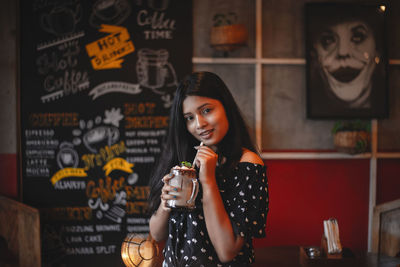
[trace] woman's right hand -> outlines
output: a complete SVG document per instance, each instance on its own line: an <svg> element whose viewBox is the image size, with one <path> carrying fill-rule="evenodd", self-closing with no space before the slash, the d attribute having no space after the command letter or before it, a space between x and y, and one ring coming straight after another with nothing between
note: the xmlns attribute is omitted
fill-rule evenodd
<svg viewBox="0 0 400 267"><path fill-rule="evenodd" d="M174 176L175 175L171 173L166 175L162 178L164 185L162 188L161 193L161 206L164 210L168 210L169 212L170 208L167 205L167 200L174 199L178 196L174 195L168 193L172 191L175 192L179 191L178 190L178 188L174 187L169 185L169 180L171 180Z"/></svg>
<svg viewBox="0 0 400 267"><path fill-rule="evenodd" d="M178 191L174 187L169 185L169 181L175 176L172 174L166 174L162 179L164 184L161 190L161 194L160 196L161 202L156 212L151 216L149 224L151 236L158 242L164 240L168 237L168 222L170 214L170 209L167 205L167 200L175 199L175 196L168 193L175 191L176 192Z"/></svg>

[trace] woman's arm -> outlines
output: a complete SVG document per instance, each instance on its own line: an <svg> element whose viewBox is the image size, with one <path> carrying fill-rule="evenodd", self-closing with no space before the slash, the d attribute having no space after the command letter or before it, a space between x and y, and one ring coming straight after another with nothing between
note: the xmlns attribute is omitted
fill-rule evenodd
<svg viewBox="0 0 400 267"><path fill-rule="evenodd" d="M235 258L241 249L244 243L244 239L234 233L229 217L226 211L216 182L215 173L215 169L218 157L213 150L205 146L198 147L198 152L196 158L196 165L200 167L199 174L199 178L202 185L203 195L202 201L207 231L212 243L221 262L227 262Z"/></svg>
<svg viewBox="0 0 400 267"><path fill-rule="evenodd" d="M231 222L223 204L221 196L218 187L216 183L209 183L206 185L203 184L203 209L207 230L214 247L221 262L228 262L234 259L241 249L244 243L244 239L234 233Z"/></svg>
<svg viewBox="0 0 400 267"><path fill-rule="evenodd" d="M154 240L158 242L166 239L168 234L168 226L169 212L165 210L162 206L162 202L159 207L155 213L151 216L149 224L150 232L151 235Z"/></svg>
<svg viewBox="0 0 400 267"><path fill-rule="evenodd" d="M170 209L166 205L166 201L169 199L173 199L174 197L173 195L169 195L168 192L174 190L174 187L168 185L168 181L173 177L173 174L168 174L163 177L164 184L160 198L161 198L161 202L156 212L151 216L149 224L150 233L154 240L158 242L166 239L168 234L168 222L170 213Z"/></svg>

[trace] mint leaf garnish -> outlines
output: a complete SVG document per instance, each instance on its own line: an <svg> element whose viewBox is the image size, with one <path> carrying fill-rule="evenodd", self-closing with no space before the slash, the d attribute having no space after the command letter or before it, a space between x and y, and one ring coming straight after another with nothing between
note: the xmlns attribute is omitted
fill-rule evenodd
<svg viewBox="0 0 400 267"><path fill-rule="evenodd" d="M186 161L182 161L181 164L181 166L186 166L184 167L192 168L192 164L191 163Z"/></svg>

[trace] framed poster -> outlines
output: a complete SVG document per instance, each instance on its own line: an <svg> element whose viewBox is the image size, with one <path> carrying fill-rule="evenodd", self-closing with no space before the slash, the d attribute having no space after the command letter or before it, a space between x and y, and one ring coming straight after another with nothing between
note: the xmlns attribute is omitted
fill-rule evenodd
<svg viewBox="0 0 400 267"><path fill-rule="evenodd" d="M307 118L320 119L384 118L388 116L388 89L386 43L386 15L388 11L386 7L381 5L353 4L308 3L305 7L306 68L307 96Z"/></svg>

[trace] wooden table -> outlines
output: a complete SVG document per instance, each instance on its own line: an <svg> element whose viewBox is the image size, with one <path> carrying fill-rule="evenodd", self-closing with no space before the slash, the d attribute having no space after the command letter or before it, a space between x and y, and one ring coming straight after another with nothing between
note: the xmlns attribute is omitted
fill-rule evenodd
<svg viewBox="0 0 400 267"><path fill-rule="evenodd" d="M300 262L300 246L280 246L278 247L273 247L255 248L255 259L256 261L253 267L301 267ZM366 267L400 267L400 258L396 258L384 256L378 257L378 255L371 253L360 253L356 257L358 265L355 266ZM334 266L341 266L340 264Z"/></svg>
<svg viewBox="0 0 400 267"><path fill-rule="evenodd" d="M299 256L299 246L285 246L283 247L273 247L255 248L255 262L252 267L268 267L273 266L288 267L300 267Z"/></svg>

